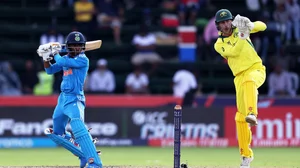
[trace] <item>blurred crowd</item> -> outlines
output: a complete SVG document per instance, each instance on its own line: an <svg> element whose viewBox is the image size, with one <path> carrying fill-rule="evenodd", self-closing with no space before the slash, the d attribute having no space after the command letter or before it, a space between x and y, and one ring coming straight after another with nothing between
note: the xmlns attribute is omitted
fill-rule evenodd
<svg viewBox="0 0 300 168"><path fill-rule="evenodd" d="M185 25L204 26L204 32L198 36L198 56L200 61L209 61L213 62L226 63L214 50L214 43L219 36L215 24L215 17L209 19L198 17L197 12L204 8L214 11L218 10L213 5L210 0L154 0L142 2L138 0L49 0L49 8L54 9L64 7L70 7L74 9L74 29L83 32L89 40L90 37L91 27L107 27L112 29L114 41L117 45L122 45L122 40L120 34L123 23L126 19L123 11L133 9L138 6L143 9L143 23L141 23L139 31L132 38L132 44L137 49L130 59L135 68L126 78L124 82L125 94L151 94L149 90L149 79L156 68L161 62L165 61L156 51L157 37L154 33L149 31L149 27L153 22L149 11L154 7L160 6L162 8L170 10L177 10L176 16L177 22L174 26ZM257 51L271 72L267 78L268 90L269 88L268 96L272 97L280 95L295 97L299 86L298 74L291 71L292 67L299 65L299 60L286 54L284 48L291 44L300 45L300 9L298 0L245 0L245 9L252 11L261 13L258 18L250 18L264 21L268 28L266 32L255 34L251 38ZM26 71L21 74L17 74L7 61L0 64L0 95L20 95L24 94L45 95L55 94L60 92L59 84L62 76L59 74L52 76L47 75L41 67L33 67L33 62L29 60L26 63ZM112 71L107 68L108 61L104 59L99 59L97 63L97 68L89 74L84 88L87 93L96 94L113 94L116 88L115 75ZM169 86L173 88L173 96L182 97L187 97L189 100L190 95L201 94L201 84L197 83L198 79L201 78L193 69L180 69L173 75L173 83ZM49 25L49 31L41 35L40 40L40 44L56 41L64 43L64 36L59 32L57 32L55 25ZM144 71L141 67L144 63L150 63L151 67L148 71ZM270 46L275 46L275 52L270 54L268 51Z"/></svg>

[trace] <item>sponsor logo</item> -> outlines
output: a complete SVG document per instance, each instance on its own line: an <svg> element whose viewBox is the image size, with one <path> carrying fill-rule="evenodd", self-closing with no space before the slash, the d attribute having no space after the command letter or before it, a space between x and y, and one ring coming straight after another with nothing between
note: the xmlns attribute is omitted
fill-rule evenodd
<svg viewBox="0 0 300 168"><path fill-rule="evenodd" d="M2 119L0 119L0 135L4 135L6 132L10 132L13 135L19 136L20 135L42 135L45 129L51 127L52 125L52 119L46 119L41 122L20 122L10 118Z"/></svg>
<svg viewBox="0 0 300 168"><path fill-rule="evenodd" d="M73 74L71 67L70 69L66 70L63 71L63 76L67 76Z"/></svg>
<svg viewBox="0 0 300 168"><path fill-rule="evenodd" d="M11 138L0 138L0 148L24 148L41 147L56 147L57 145L50 139L48 137L44 138L35 138L31 137L27 138L13 138L9 137Z"/></svg>
<svg viewBox="0 0 300 168"><path fill-rule="evenodd" d="M291 106L277 106L279 107L260 108L258 115L258 125L255 127L251 127L253 135L253 145L262 146L274 145L275 146L291 146L298 145L298 141L295 141L295 139L300 139L300 107L296 106L295 107ZM234 119L236 108L234 107L226 107L225 110L225 138L235 138L237 137L235 129Z"/></svg>
<svg viewBox="0 0 300 168"><path fill-rule="evenodd" d="M116 135L118 131L118 127L115 123L109 122L102 123L96 122L89 122L91 123L87 123L88 128L93 128L90 131L91 135L96 136L112 136Z"/></svg>
<svg viewBox="0 0 300 168"><path fill-rule="evenodd" d="M52 119L46 119L40 122L27 122L15 121L14 119L8 118L3 118L5 119L0 119L0 135L4 135L25 136L30 136L35 135L39 136L44 134L44 130L47 128L52 127L53 121L52 123ZM102 123L96 122L88 122L90 123L86 123L86 124L88 128L92 128L92 130L90 130L91 135L96 136L112 136L116 135L118 131L118 127L115 123L109 122ZM68 125L66 129L70 129L70 125Z"/></svg>
<svg viewBox="0 0 300 168"><path fill-rule="evenodd" d="M169 138L172 138L174 135L174 124L167 121L167 120L169 113L165 111L159 111L147 112L140 110L136 110L132 115L132 120L134 124L140 126L140 138L143 139ZM208 123L210 124L203 123L199 123L185 122L187 123L182 123L181 128L181 134L182 138L216 138L219 136L218 133L220 129L220 127L218 123Z"/></svg>
<svg viewBox="0 0 300 168"><path fill-rule="evenodd" d="M227 12L224 11L220 13L220 17L226 17L227 16Z"/></svg>
<svg viewBox="0 0 300 168"><path fill-rule="evenodd" d="M133 141L130 139L118 139L102 138L104 139L99 139L99 140L96 144L96 145L101 146L130 146L134 145Z"/></svg>
<svg viewBox="0 0 300 168"><path fill-rule="evenodd" d="M258 119L258 123L259 123L256 128L256 138L260 139L265 138L272 139L270 138L275 138L279 139L286 138L290 139L291 138L300 138L300 118L294 118L292 112L289 112L285 113L284 118L274 118L272 119L270 115L270 118Z"/></svg>

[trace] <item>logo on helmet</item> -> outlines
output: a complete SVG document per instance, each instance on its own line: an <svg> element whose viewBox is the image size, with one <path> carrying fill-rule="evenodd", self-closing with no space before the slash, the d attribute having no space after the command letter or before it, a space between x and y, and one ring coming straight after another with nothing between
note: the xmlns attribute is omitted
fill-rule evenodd
<svg viewBox="0 0 300 168"><path fill-rule="evenodd" d="M75 41L80 41L80 35L79 34L75 34Z"/></svg>
<svg viewBox="0 0 300 168"><path fill-rule="evenodd" d="M226 17L227 16L227 12L224 11L220 13L220 17Z"/></svg>

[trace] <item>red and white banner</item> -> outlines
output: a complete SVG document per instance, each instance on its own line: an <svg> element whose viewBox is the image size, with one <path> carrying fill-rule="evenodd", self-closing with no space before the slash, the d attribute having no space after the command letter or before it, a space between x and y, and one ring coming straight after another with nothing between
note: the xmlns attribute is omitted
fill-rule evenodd
<svg viewBox="0 0 300 168"><path fill-rule="evenodd" d="M278 106L276 107L260 108L258 118L258 126L254 127L251 127L253 135L251 147L283 147L300 146L300 106ZM219 147L238 146L235 123L235 115L237 111L235 107L226 107L224 110L224 120L223 124L224 130L224 136L219 136L214 138L186 137L182 133L181 146L186 147ZM173 146L175 140L171 138L148 138L148 146L158 146L162 147L169 146Z"/></svg>
<svg viewBox="0 0 300 168"><path fill-rule="evenodd" d="M236 138L212 138L210 139L182 139L181 142L181 146L184 147L221 147L238 146L238 143ZM300 139L294 139L253 139L251 147L283 147L300 146ZM149 146L162 147L169 147L174 145L174 140L172 139L150 139L148 140L148 144Z"/></svg>
<svg viewBox="0 0 300 168"><path fill-rule="evenodd" d="M292 146L300 146L300 106L276 106L278 107L261 108L259 109L258 120L258 126L254 127L251 127L253 136L252 146L260 146L264 147L277 146L285 146L283 147ZM234 117L235 117L236 109L235 107L226 107L225 110L224 133L224 137L227 138L232 139L236 137L236 131Z"/></svg>
<svg viewBox="0 0 300 168"><path fill-rule="evenodd" d="M191 138L187 139L182 138L181 141L181 146L184 147L224 147L233 146L237 146L237 142L235 139L219 138L204 138L198 139L200 138L195 139ZM148 141L148 145L151 146L162 147L166 147L173 146L174 144L174 139L149 139Z"/></svg>

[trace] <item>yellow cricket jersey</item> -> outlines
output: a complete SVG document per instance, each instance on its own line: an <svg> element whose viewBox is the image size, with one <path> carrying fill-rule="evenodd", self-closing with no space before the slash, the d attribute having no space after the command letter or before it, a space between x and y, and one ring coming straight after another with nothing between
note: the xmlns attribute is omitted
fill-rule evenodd
<svg viewBox="0 0 300 168"><path fill-rule="evenodd" d="M76 3L75 1L74 10L76 12L86 12L90 11L94 9L94 3L90 2L83 3L79 1L77 1ZM86 13L84 14L76 14L75 16L75 20L79 22L87 22L92 20L93 14L91 13Z"/></svg>
<svg viewBox="0 0 300 168"><path fill-rule="evenodd" d="M220 35L216 42L214 46L215 50L223 57L228 60L228 64L234 76L245 70L246 70L252 66L257 63L262 63L261 59L258 55L249 37L247 39L243 40L238 37L238 30L239 29L235 28L230 36L227 37ZM266 28L266 24L260 21L255 21L257 22L252 22L254 23L254 27L251 32L251 33L255 33L259 31L264 31Z"/></svg>

